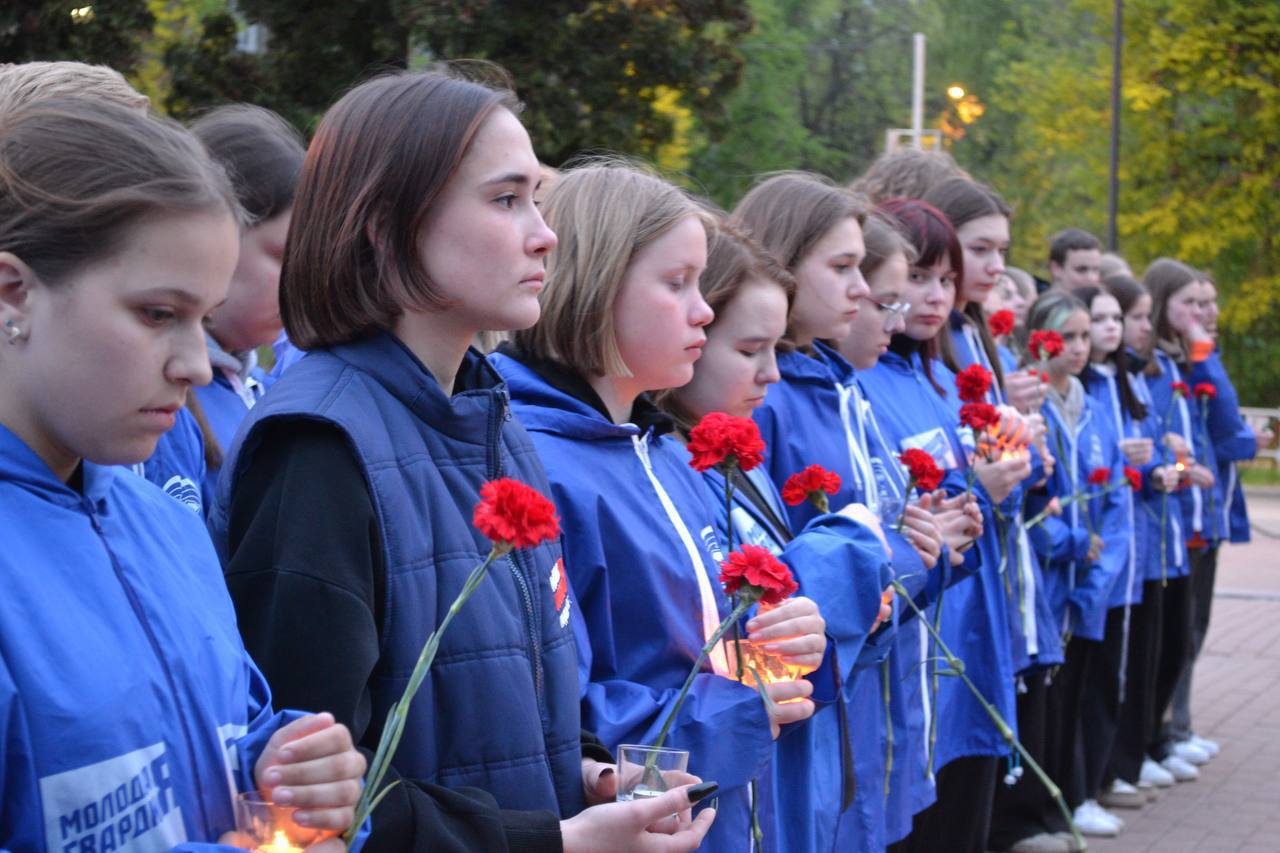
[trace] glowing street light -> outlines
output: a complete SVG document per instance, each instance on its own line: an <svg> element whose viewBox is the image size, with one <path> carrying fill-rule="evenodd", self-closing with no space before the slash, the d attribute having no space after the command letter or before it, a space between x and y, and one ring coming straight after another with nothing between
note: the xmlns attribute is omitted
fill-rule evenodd
<svg viewBox="0 0 1280 853"><path fill-rule="evenodd" d="M91 5L81 6L70 10L70 16L73 22L78 23L83 23L94 19L94 11Z"/></svg>
<svg viewBox="0 0 1280 853"><path fill-rule="evenodd" d="M966 91L960 84L952 84L947 90L948 97L956 101L963 99L966 95Z"/></svg>

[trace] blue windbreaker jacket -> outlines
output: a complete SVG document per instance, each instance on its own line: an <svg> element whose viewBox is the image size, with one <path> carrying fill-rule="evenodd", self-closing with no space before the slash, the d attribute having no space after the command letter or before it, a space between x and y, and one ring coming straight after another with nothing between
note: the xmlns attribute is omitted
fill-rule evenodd
<svg viewBox="0 0 1280 853"><path fill-rule="evenodd" d="M1138 552L1149 556L1142 559L1141 581L1148 582L1186 575L1186 547L1182 532L1182 516L1180 504L1176 497L1167 496L1153 488L1149 475L1155 467L1172 464L1173 456L1163 442L1167 410L1158 410L1151 392L1150 378L1143 373L1147 362L1129 350L1131 387L1147 409L1147 414L1141 426L1141 434L1152 438L1155 451L1152 464L1144 469L1144 484L1142 492L1142 517L1148 526L1144 537L1148 550Z"/></svg>
<svg viewBox="0 0 1280 853"><path fill-rule="evenodd" d="M1163 431L1180 433L1190 448L1193 459L1216 472L1217 466L1213 445L1198 410L1198 401L1190 400L1174 394L1172 386L1175 381L1187 382L1188 378L1179 365L1163 351L1156 349L1154 357L1161 371L1160 376L1149 378L1149 387L1157 413L1161 415ZM1208 543L1216 544L1220 536L1215 512L1210 513L1210 493L1197 486L1188 485L1179 490L1171 504L1178 503L1181 507L1181 529L1186 541L1191 542L1197 533Z"/></svg>
<svg viewBox="0 0 1280 853"><path fill-rule="evenodd" d="M764 462L775 485L782 486L788 477L813 463L839 474L842 488L829 498L833 509L855 502L864 503L888 522L883 526L893 553L893 572L912 591L912 584L924 585L928 578L919 557L907 541L893 530L893 486L881 459L872 455L867 428L869 413L850 364L833 350L815 342L812 356L797 351L779 355L778 365L783 380L773 387L754 417L770 450ZM836 844L840 850L878 850L892 840L887 834L901 827L889 827L884 784L885 749L888 741L882 665L896 646L896 635L886 625L870 641L845 694L853 730L855 771L857 786L853 808L841 818ZM788 509L793 528L805 525L818 511L806 502ZM904 704L902 679L890 677L889 715ZM905 605L895 604L895 617ZM901 501L901 485L896 498Z"/></svg>
<svg viewBox="0 0 1280 853"><path fill-rule="evenodd" d="M1218 522L1223 535L1233 543L1250 542L1250 527L1244 493L1236 467L1237 462L1254 458L1257 451L1256 435L1240 415L1238 395L1216 351L1203 361L1192 365L1190 381L1193 385L1207 381L1215 386L1216 396L1207 404L1208 432L1217 459L1216 484ZM1197 399L1196 410L1204 416L1205 404Z"/></svg>
<svg viewBox="0 0 1280 853"><path fill-rule="evenodd" d="M870 530L842 515L820 514L793 538L785 526L786 510L776 487L759 467L745 474L769 505L768 514L737 489L733 495L733 542L757 544L770 549L791 567L800 585L799 593L815 600L827 619L828 653L823 669L810 676L815 683L816 715L804 724L790 727L777 740L772 790L774 807L781 830L775 848L798 853L835 850L837 823L847 798L854 796L856 781L853 764L848 703L843 700L843 687L853 678L857 662L879 608L880 592L888 584L892 570L879 539ZM713 468L703 472L713 502L719 510L719 535L728 538L724 510L724 476ZM821 675L841 689L839 695L825 695Z"/></svg>
<svg viewBox="0 0 1280 853"><path fill-rule="evenodd" d="M267 685L244 651L217 560L200 518L124 468L83 463L84 494L69 489L13 432L0 425L0 514L5 532L0 564L6 594L0 597L0 763L1 772L0 850L42 851L213 849L220 835L235 828L232 800L236 791L253 791L252 767L273 732L296 713L273 713Z"/></svg>
<svg viewBox="0 0 1280 853"><path fill-rule="evenodd" d="M687 453L675 438L628 424L614 424L592 406L551 385L535 371L505 354L489 357L509 385L514 413L528 430L546 471L562 523L565 573L570 580L581 687L583 724L612 748L624 743L653 743L704 643L732 609L718 580L722 551L716 533L717 515L703 478L687 465ZM689 772L720 782L718 816L704 844L708 850L748 851L750 832L749 781L770 779L773 747L766 710L756 690L733 680L724 654L718 649L709 658L710 671L698 675L663 745L690 750ZM767 845L779 838L768 798L761 796L758 808Z"/></svg>
<svg viewBox="0 0 1280 853"><path fill-rule="evenodd" d="M152 456L144 462L131 466L132 471L161 488L164 492L202 518L208 505L203 489L207 473L204 442L199 426L190 411L184 407L177 412L175 426L161 437Z"/></svg>
<svg viewBox="0 0 1280 853"><path fill-rule="evenodd" d="M1112 589L1123 575L1133 529L1129 526L1125 494L1129 489L1123 470L1123 458L1107 417L1094 398L1084 395L1085 406L1074 428L1069 428L1055 402L1046 400L1044 410L1052 449L1058 461L1053 474L1054 490L1064 501L1075 495L1094 496L1065 505L1062 517L1045 520L1067 528L1070 534L1064 547L1055 547L1042 555L1047 592L1056 622L1062 630L1089 640L1102 641ZM1086 561L1090 529L1103 540L1103 549L1097 561ZM1087 483L1092 471L1106 469L1109 483L1119 485L1102 495L1104 488Z"/></svg>

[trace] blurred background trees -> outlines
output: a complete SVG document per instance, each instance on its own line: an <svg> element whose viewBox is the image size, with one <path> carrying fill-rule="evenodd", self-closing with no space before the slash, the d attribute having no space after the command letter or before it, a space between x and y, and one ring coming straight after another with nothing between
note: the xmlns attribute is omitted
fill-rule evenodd
<svg viewBox="0 0 1280 853"><path fill-rule="evenodd" d="M1044 275L1048 235L1070 224L1105 234L1112 0L544 0L102 0L9 0L17 13L0 22L0 60L72 58L109 64L124 72L162 111L183 120L218 102L248 101L272 107L308 133L328 105L354 83L387 68L422 67L439 59L481 58L506 68L525 106L525 118L540 158L556 166L584 151L619 151L653 160L692 188L729 207L760 172L803 167L848 181L883 150L885 129L909 125L912 32L929 36L926 123L944 129L945 144L965 169L996 186L1015 206L1013 262ZM1241 0L1125 0L1119 248L1139 273L1154 258L1168 254L1213 272L1222 297L1225 352L1246 403L1275 404L1280 396L1280 45L1280 4ZM946 95L952 83L965 89L963 101Z"/></svg>

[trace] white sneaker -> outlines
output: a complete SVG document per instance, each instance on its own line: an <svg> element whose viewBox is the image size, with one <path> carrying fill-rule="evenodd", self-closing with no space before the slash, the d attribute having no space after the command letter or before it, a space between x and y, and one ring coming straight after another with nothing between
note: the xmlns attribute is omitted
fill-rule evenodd
<svg viewBox="0 0 1280 853"><path fill-rule="evenodd" d="M1086 805L1095 810L1118 827L1119 830L1125 828L1125 821L1116 814L1102 807L1097 800L1092 799L1086 801Z"/></svg>
<svg viewBox="0 0 1280 853"><path fill-rule="evenodd" d="M1205 738L1193 734L1190 739L1191 743L1206 753L1212 758L1217 756L1220 751L1220 745L1215 741Z"/></svg>
<svg viewBox="0 0 1280 853"><path fill-rule="evenodd" d="M1151 758L1145 758L1141 767L1139 784L1147 783L1158 788L1172 787L1177 782L1171 773Z"/></svg>
<svg viewBox="0 0 1280 853"><path fill-rule="evenodd" d="M1159 790L1154 783L1144 780L1140 780L1136 786L1137 790L1143 795L1148 803L1155 802L1159 797ZM1163 768L1153 764L1156 767L1163 773Z"/></svg>
<svg viewBox="0 0 1280 853"><path fill-rule="evenodd" d="M1165 758L1160 765L1173 776L1176 781L1183 782L1196 781L1199 777L1199 772L1196 767L1187 762L1175 753Z"/></svg>
<svg viewBox="0 0 1280 853"><path fill-rule="evenodd" d="M1201 749L1189 739L1187 740L1175 742L1172 746L1173 753L1183 760L1192 765L1197 766L1202 766L1208 763L1211 756L1205 751Z"/></svg>
<svg viewBox="0 0 1280 853"><path fill-rule="evenodd" d="M1092 801L1087 801L1076 809L1073 815L1073 822L1082 834L1099 837L1114 837L1119 834L1121 827L1118 823L1108 818L1107 813Z"/></svg>
<svg viewBox="0 0 1280 853"><path fill-rule="evenodd" d="M1101 805L1110 808L1119 808L1136 809L1141 808L1147 804L1147 796L1136 787L1120 779L1116 779L1109 788L1102 791L1099 795L1098 800Z"/></svg>

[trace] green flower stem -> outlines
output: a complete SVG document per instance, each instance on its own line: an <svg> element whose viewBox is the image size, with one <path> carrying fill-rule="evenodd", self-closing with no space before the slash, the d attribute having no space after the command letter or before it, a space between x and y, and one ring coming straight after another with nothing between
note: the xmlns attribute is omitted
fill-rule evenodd
<svg viewBox="0 0 1280 853"><path fill-rule="evenodd" d="M740 601L729 616L722 622L701 650L659 732L652 746L656 749L662 746L696 676L700 673L702 665L716 645L728 630L730 626L735 624L748 609L756 603L757 598L743 594Z"/></svg>
<svg viewBox="0 0 1280 853"><path fill-rule="evenodd" d="M891 716L891 701L890 688L891 684L890 659L886 658L881 664L882 697L885 716L886 736L886 745L884 783L884 794L886 798L889 796L890 790L891 775L893 767L893 753L894 743L893 728Z"/></svg>
<svg viewBox="0 0 1280 853"><path fill-rule="evenodd" d="M734 535L732 513L733 484L732 479L736 463L734 457L730 455L720 467L725 483L724 495L726 514L727 545L725 553L730 555L733 550L733 543ZM741 634L740 627L736 621L733 626L733 637L736 666L736 677L739 682L743 681L744 674L741 650ZM731 602L736 610L738 603L738 596L731 596Z"/></svg>
<svg viewBox="0 0 1280 853"><path fill-rule="evenodd" d="M893 583L896 590L928 628L936 644L943 654L954 673L958 675L992 720L1001 736L1011 748L1015 749L1044 785L1057 804L1071 830L1078 849L1084 849L1084 841L1063 798L1061 791L1018 740L1000 714L986 699L965 673L963 664L952 652L909 597L905 588L896 579ZM932 773L932 745L931 741L930 769ZM935 704L933 718L937 717L937 709Z"/></svg>
<svg viewBox="0 0 1280 853"><path fill-rule="evenodd" d="M426 640L404 692L399 700L391 707L373 759L367 771L362 792L356 805L354 819L343 836L344 843L349 847L363 823L392 786L382 787L382 783L400 741L407 719L410 705L435 658L443 635L455 617L483 582L493 561L511 551L511 546L505 543L494 543L487 557L471 571L461 591L450 606L444 618Z"/></svg>
<svg viewBox="0 0 1280 853"><path fill-rule="evenodd" d="M940 675L935 656L930 688L932 710L928 735L928 754L927 771L930 778L934 777L934 763L937 731L939 683ZM910 607L924 623L935 638L940 636L945 588L940 589L935 605L935 621L931 626L927 618L905 594L905 588L896 579L893 584L897 592L908 601Z"/></svg>

